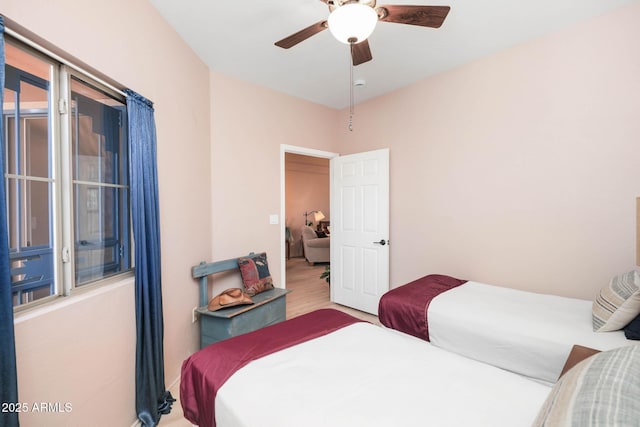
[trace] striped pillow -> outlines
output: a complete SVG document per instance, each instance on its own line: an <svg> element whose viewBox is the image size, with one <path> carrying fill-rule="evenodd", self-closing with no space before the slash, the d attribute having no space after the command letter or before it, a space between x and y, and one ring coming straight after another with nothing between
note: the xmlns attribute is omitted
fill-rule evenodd
<svg viewBox="0 0 640 427"><path fill-rule="evenodd" d="M608 286L603 287L593 303L592 310L592 318L593 330L597 332L613 331L621 329L631 322L640 312L640 276L637 271L633 270L629 272L612 278Z"/></svg>
<svg viewBox="0 0 640 427"><path fill-rule="evenodd" d="M640 346L634 345L599 353L584 360L571 369L555 384L539 413L532 427L578 426L583 427L626 426L637 426L640 420Z"/></svg>

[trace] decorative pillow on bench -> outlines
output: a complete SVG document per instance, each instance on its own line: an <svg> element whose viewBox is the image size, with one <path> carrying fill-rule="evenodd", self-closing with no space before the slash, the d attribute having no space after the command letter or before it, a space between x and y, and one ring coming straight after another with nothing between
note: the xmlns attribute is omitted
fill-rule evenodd
<svg viewBox="0 0 640 427"><path fill-rule="evenodd" d="M246 292L251 296L274 288L273 281L270 275L267 259L267 254L265 252L251 256L238 258L238 264Z"/></svg>

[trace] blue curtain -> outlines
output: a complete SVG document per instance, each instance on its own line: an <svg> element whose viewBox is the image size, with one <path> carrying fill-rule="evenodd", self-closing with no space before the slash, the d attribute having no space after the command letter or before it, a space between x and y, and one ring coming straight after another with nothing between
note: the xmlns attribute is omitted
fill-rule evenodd
<svg viewBox="0 0 640 427"><path fill-rule="evenodd" d="M156 156L156 133L153 104L145 98L131 90L127 90L128 127L129 131L131 207L132 211L132 223L135 246L135 292L137 344L136 349L136 408L138 416L144 426L154 426L158 424L161 415L171 412L171 405L175 400L165 388L163 350L163 317L161 285L161 263L158 194Z"/></svg>
<svg viewBox="0 0 640 427"><path fill-rule="evenodd" d="M14 325L12 294L10 276L9 249L8 226L6 214L7 204L4 174L4 164L3 121L0 115L0 289L0 335L1 339L0 350L0 403L18 403ZM5 72L4 27L4 20L0 15L0 107L3 103ZM15 427L19 425L18 415L17 411L0 411L0 426Z"/></svg>

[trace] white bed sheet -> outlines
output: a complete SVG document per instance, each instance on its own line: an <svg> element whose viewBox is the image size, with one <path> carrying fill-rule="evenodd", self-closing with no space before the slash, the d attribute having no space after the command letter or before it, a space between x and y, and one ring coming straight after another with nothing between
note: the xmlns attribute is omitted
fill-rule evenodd
<svg viewBox="0 0 640 427"><path fill-rule="evenodd" d="M536 379L552 383L557 380L573 345L577 344L601 350L606 350L637 343L626 339L622 331L608 332L593 332L591 319L592 305L591 301L528 292L474 282L469 282L436 296L431 302L428 312L430 342L438 347Z"/></svg>
<svg viewBox="0 0 640 427"><path fill-rule="evenodd" d="M217 427L314 427L319 426L350 427L475 426L507 427L530 426L549 391L549 387L503 370L450 353L408 335L367 323L358 323L329 334L251 362L233 375L219 390L215 403Z"/></svg>

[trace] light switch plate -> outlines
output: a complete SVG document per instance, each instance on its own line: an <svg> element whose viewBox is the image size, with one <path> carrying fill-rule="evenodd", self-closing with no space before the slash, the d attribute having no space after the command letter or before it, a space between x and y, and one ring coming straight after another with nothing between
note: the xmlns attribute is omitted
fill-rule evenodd
<svg viewBox="0 0 640 427"><path fill-rule="evenodd" d="M272 225L276 225L279 223L279 219L277 214L271 214L269 217L269 223Z"/></svg>

